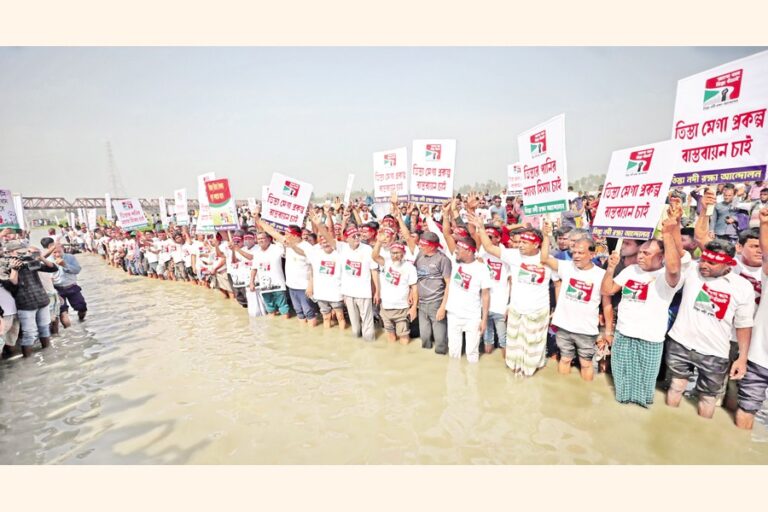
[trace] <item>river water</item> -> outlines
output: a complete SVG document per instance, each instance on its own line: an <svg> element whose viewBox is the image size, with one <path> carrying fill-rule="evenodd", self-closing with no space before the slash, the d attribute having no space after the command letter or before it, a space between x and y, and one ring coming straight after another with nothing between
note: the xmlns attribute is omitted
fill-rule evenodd
<svg viewBox="0 0 768 512"><path fill-rule="evenodd" d="M651 410L615 403L609 381L600 374L593 383L582 383L578 375L558 376L552 363L532 379L522 380L508 373L498 353L483 357L476 366L421 350L419 341L405 347L382 339L369 344L345 334L304 327L282 319L251 319L235 302L222 299L219 293L182 283L166 283L130 276L106 266L98 256L78 255L83 268L80 281L89 304L89 318L53 340L54 347L28 358L0 362L0 463L7 464L243 464L594 464L768 464L768 429L759 423L751 433L736 430L729 415L720 408L712 421L698 419L691 401L674 410L665 406L660 391Z"/></svg>

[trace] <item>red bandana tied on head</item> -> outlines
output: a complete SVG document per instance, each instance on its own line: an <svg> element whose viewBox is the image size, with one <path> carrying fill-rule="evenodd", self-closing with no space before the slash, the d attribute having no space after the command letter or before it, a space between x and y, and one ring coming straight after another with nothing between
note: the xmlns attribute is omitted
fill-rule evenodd
<svg viewBox="0 0 768 512"><path fill-rule="evenodd" d="M469 251L474 253L476 250L476 248L470 245L463 241L458 241L457 240L456 245L461 248Z"/></svg>
<svg viewBox="0 0 768 512"><path fill-rule="evenodd" d="M359 232L358 228L356 226L352 225L353 226L348 227L344 232L345 237L350 237L358 234Z"/></svg>
<svg viewBox="0 0 768 512"><path fill-rule="evenodd" d="M730 256L726 254L718 253L704 249L701 254L701 260L714 264L725 264L731 266L736 266L737 263L735 259Z"/></svg>
<svg viewBox="0 0 768 512"><path fill-rule="evenodd" d="M233 235L232 240L235 243L239 243L243 241L243 238L238 236L234 236Z"/></svg>
<svg viewBox="0 0 768 512"><path fill-rule="evenodd" d="M466 229L459 227L458 226L455 230L456 236L461 237L468 237L469 235L468 231Z"/></svg>
<svg viewBox="0 0 768 512"><path fill-rule="evenodd" d="M495 228L490 228L490 227L485 229L486 234L490 236L495 236L500 238L501 236L500 231Z"/></svg>
<svg viewBox="0 0 768 512"><path fill-rule="evenodd" d="M249 233L244 235L244 239L251 239L251 240L255 239L255 236L253 234Z"/></svg>
<svg viewBox="0 0 768 512"><path fill-rule="evenodd" d="M285 233L292 236L301 237L301 231L294 228L289 228L291 227L287 228Z"/></svg>
<svg viewBox="0 0 768 512"><path fill-rule="evenodd" d="M541 244L542 240L542 239L535 234L531 232L524 232L520 234L520 239L523 240L533 243L537 244Z"/></svg>
<svg viewBox="0 0 768 512"><path fill-rule="evenodd" d="M403 243L397 242L395 242L390 245L389 250L390 248L390 252L394 250L399 250L404 253L405 251L405 247Z"/></svg>
<svg viewBox="0 0 768 512"><path fill-rule="evenodd" d="M438 248L440 243L436 241L434 242L422 239L420 239L419 242L419 246L424 247L431 247Z"/></svg>

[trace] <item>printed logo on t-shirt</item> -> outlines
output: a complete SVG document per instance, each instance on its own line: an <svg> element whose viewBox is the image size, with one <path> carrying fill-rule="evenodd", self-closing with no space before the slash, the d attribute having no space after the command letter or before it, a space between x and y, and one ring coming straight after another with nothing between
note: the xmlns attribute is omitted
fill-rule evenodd
<svg viewBox="0 0 768 512"><path fill-rule="evenodd" d="M487 267L490 273L492 280L496 281L500 281L501 277L501 273L503 262L494 261L487 259L486 261Z"/></svg>
<svg viewBox="0 0 768 512"><path fill-rule="evenodd" d="M271 270L271 266L270 263L266 262L262 262L258 264L258 270L267 272ZM243 263L246 264L246 267L249 262L247 261Z"/></svg>
<svg viewBox="0 0 768 512"><path fill-rule="evenodd" d="M332 260L327 261L321 260L319 268L319 273L329 275L335 275L335 270L336 262Z"/></svg>
<svg viewBox="0 0 768 512"><path fill-rule="evenodd" d="M570 278L566 291L566 297L583 303L589 302L591 298L593 289L593 284L588 282L582 281L574 278Z"/></svg>
<svg viewBox="0 0 768 512"><path fill-rule="evenodd" d="M401 273L393 270L390 266L385 273L385 280L389 283L394 286L399 286L401 275Z"/></svg>
<svg viewBox="0 0 768 512"><path fill-rule="evenodd" d="M356 277L361 277L362 262L352 261L347 258L345 265L345 272L350 275Z"/></svg>
<svg viewBox="0 0 768 512"><path fill-rule="evenodd" d="M456 273L454 275L453 280L456 285L464 289L469 289L472 278L471 274L467 273L463 271L461 266L459 266Z"/></svg>
<svg viewBox="0 0 768 512"><path fill-rule="evenodd" d="M730 302L730 294L710 289L705 282L702 288L696 298L694 304L694 309L714 317L721 321L724 317Z"/></svg>
<svg viewBox="0 0 768 512"><path fill-rule="evenodd" d="M625 300L641 302L645 302L648 297L648 293L649 283L640 282L629 279L622 289L621 298Z"/></svg>
<svg viewBox="0 0 768 512"><path fill-rule="evenodd" d="M521 283L534 284L539 285L543 284L545 277L545 271L544 267L532 264L522 263L519 271L517 281Z"/></svg>

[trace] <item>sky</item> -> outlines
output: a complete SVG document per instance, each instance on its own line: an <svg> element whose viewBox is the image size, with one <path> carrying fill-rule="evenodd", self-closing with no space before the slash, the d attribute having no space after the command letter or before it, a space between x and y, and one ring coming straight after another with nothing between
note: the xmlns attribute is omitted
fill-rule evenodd
<svg viewBox="0 0 768 512"><path fill-rule="evenodd" d="M0 187L27 196L98 197L111 191L106 142L111 144L116 169L127 197L172 196L174 189L186 187L190 197L196 197L196 175L213 171L218 178L229 178L235 197L258 197L274 171L313 183L316 193L343 192L349 172L355 174L355 188L372 189L372 152L407 146L410 156L413 139L457 138L456 187L492 179L504 183L507 164L517 161L517 134L558 114L565 113L568 174L571 180L605 171L613 150L664 140L670 138L677 80L765 49L753 47L275 47L54 47L0 47Z"/></svg>

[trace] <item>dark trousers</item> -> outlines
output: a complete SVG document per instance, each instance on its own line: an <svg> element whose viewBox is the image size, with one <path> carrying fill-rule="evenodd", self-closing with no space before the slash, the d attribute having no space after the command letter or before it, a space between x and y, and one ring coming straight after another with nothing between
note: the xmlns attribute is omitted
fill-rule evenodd
<svg viewBox="0 0 768 512"><path fill-rule="evenodd" d="M70 304L75 311L87 311L87 304L81 292L81 288L77 284L64 288L55 287L61 298L60 314L68 311Z"/></svg>

